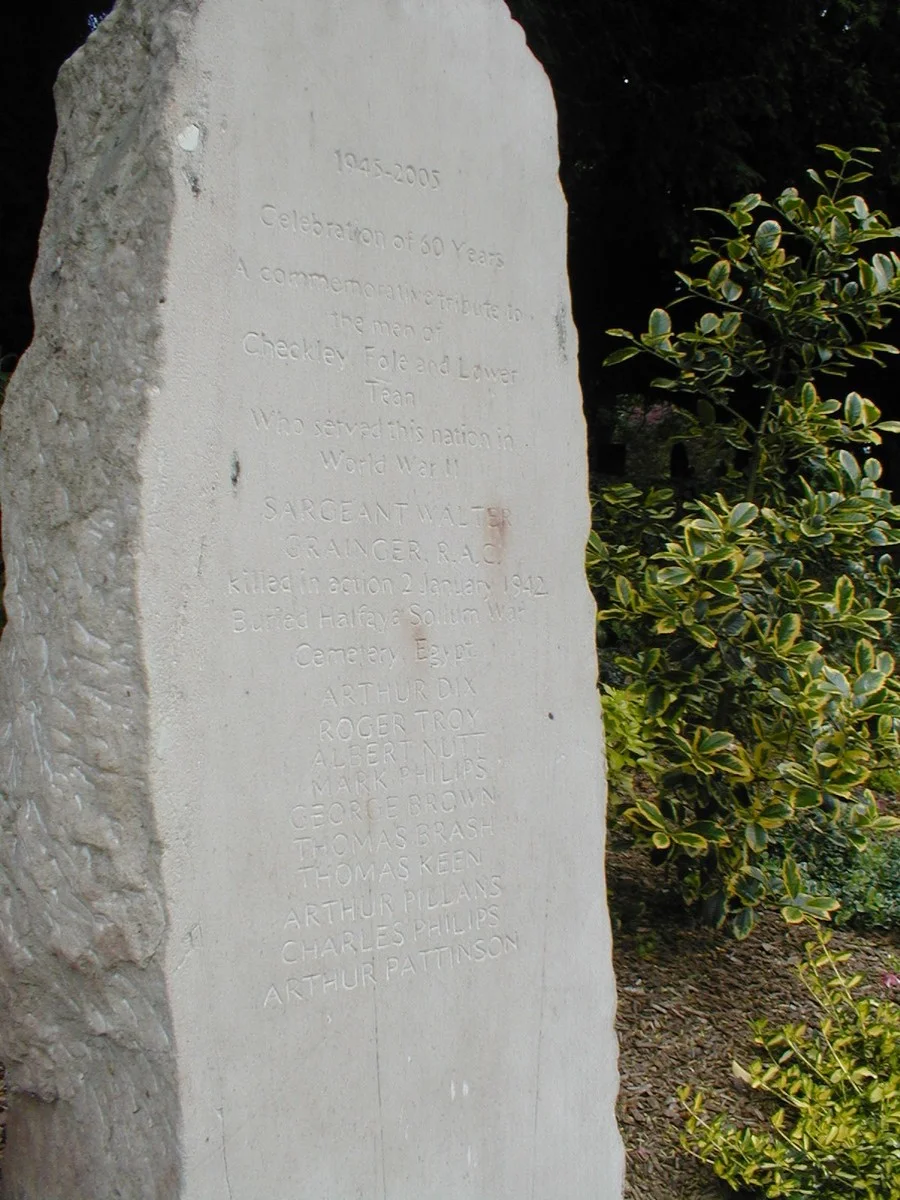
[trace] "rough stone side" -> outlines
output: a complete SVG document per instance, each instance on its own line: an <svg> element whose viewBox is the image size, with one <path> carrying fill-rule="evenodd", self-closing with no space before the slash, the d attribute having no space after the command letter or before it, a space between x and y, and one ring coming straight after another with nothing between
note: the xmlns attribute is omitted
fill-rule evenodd
<svg viewBox="0 0 900 1200"><path fill-rule="evenodd" d="M145 394L156 370L157 325L172 203L171 169L160 129L177 42L200 0L125 0L62 70L55 92L60 131L53 156L49 204L34 281L36 335L13 380L2 416L2 500L8 622L0 648L0 1057L7 1065L12 1098L4 1185L7 1200L161 1200L178 1195L178 1114L170 1020L159 957L166 921L157 842L146 788L146 701L135 609L133 548L138 515L137 451L145 416Z"/></svg>

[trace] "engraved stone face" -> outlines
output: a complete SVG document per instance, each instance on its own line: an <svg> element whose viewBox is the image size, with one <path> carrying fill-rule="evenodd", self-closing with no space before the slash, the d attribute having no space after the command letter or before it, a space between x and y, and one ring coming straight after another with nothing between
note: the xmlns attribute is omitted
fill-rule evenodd
<svg viewBox="0 0 900 1200"><path fill-rule="evenodd" d="M153 293L152 366L135 383L146 401L122 455L134 454L131 606L147 706L142 738L146 813L169 924L152 966L162 971L183 1178L154 1194L198 1200L504 1200L615 1200L622 1186L614 1123L613 987L603 881L603 779L591 602L581 566L588 525L585 448L565 264L565 208L556 175L555 115L548 83L498 0L208 1L189 14L159 0L145 20L168 21L178 44L155 115L170 189L160 277ZM98 72L139 9L127 3L85 52ZM142 289L140 232L127 239L132 289Z"/></svg>

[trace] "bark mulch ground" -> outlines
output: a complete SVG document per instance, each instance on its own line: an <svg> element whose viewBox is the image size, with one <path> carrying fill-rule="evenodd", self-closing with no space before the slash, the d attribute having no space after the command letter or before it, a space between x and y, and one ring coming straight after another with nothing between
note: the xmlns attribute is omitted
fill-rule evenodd
<svg viewBox="0 0 900 1200"><path fill-rule="evenodd" d="M777 913L765 916L746 942L736 942L730 935L694 927L680 914L675 898L658 883L659 872L639 851L611 849L607 865L617 984L621 1082L618 1114L627 1157L626 1200L719 1200L737 1195L719 1182L708 1167L686 1156L677 1146L682 1121L675 1090L687 1082L706 1092L710 1111L726 1110L739 1118L762 1118L760 1098L732 1076L732 1060L746 1063L756 1056L748 1026L751 1020L764 1016L776 1025L813 1017L816 1010L794 971L812 931L788 927ZM863 973L873 994L883 994L880 976L890 955L900 952L898 938L891 934L834 930L833 943L836 949L852 949L854 969Z"/></svg>

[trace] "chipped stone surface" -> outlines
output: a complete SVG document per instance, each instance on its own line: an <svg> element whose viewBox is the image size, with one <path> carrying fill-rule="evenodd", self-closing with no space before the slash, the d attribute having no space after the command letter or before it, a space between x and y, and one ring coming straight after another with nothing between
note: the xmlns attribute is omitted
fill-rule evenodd
<svg viewBox="0 0 900 1200"><path fill-rule="evenodd" d="M107 1196L168 1198L177 1194L177 1099L173 1052L160 950L166 924L158 843L147 778L147 706L136 616L134 550L139 512L137 446L146 417L146 388L159 371L158 307L173 200L167 148L160 134L160 114L176 54L176 38L193 5L136 6L127 2L62 70L55 93L60 127L51 169L51 194L33 286L36 326L34 342L18 368L3 410L2 501L8 623L0 643L0 1000L0 1049L12 1091L5 1179L8 1200L102 1200Z"/></svg>
<svg viewBox="0 0 900 1200"><path fill-rule="evenodd" d="M266 0L124 0L62 73L51 199L35 282L37 332L3 412L3 506L9 619L0 660L0 770L4 779L0 1050L12 1084L7 1200L323 1200L618 1199L622 1155L614 1124L613 986L603 888L602 766L590 599L581 569L588 522L585 452L565 266L565 209L556 177L555 117L548 84L500 0Z"/></svg>

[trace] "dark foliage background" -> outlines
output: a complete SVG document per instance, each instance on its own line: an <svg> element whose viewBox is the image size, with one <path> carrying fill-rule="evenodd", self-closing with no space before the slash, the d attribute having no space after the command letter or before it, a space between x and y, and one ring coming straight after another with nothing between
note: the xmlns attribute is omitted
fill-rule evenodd
<svg viewBox="0 0 900 1200"><path fill-rule="evenodd" d="M37 249L37 242L47 198L47 177L56 124L52 87L60 66L84 41L88 33L88 17L99 5L75 1L48 3L16 4L3 18L0 40L0 78L3 96L0 105L0 161L3 170L0 191L0 352L6 359L6 369L27 346L33 333L28 288Z"/></svg>
<svg viewBox="0 0 900 1200"><path fill-rule="evenodd" d="M580 332L582 377L594 468L621 466L621 452L605 460L613 393L643 390L649 368L640 362L602 373L601 362L615 345L601 333L608 327L645 328L650 307L670 301L675 289L674 270L684 265L691 237L710 231L710 216L693 211L700 205L724 206L750 190L773 196L791 183L801 187L818 142L879 147L876 178L867 185L867 196L900 222L900 6L893 0L756 0L750 5L717 0L507 0L553 83L559 112L561 175L570 206L570 270L575 318ZM897 372L874 372L853 378L857 389L869 391L888 416L897 416Z"/></svg>

